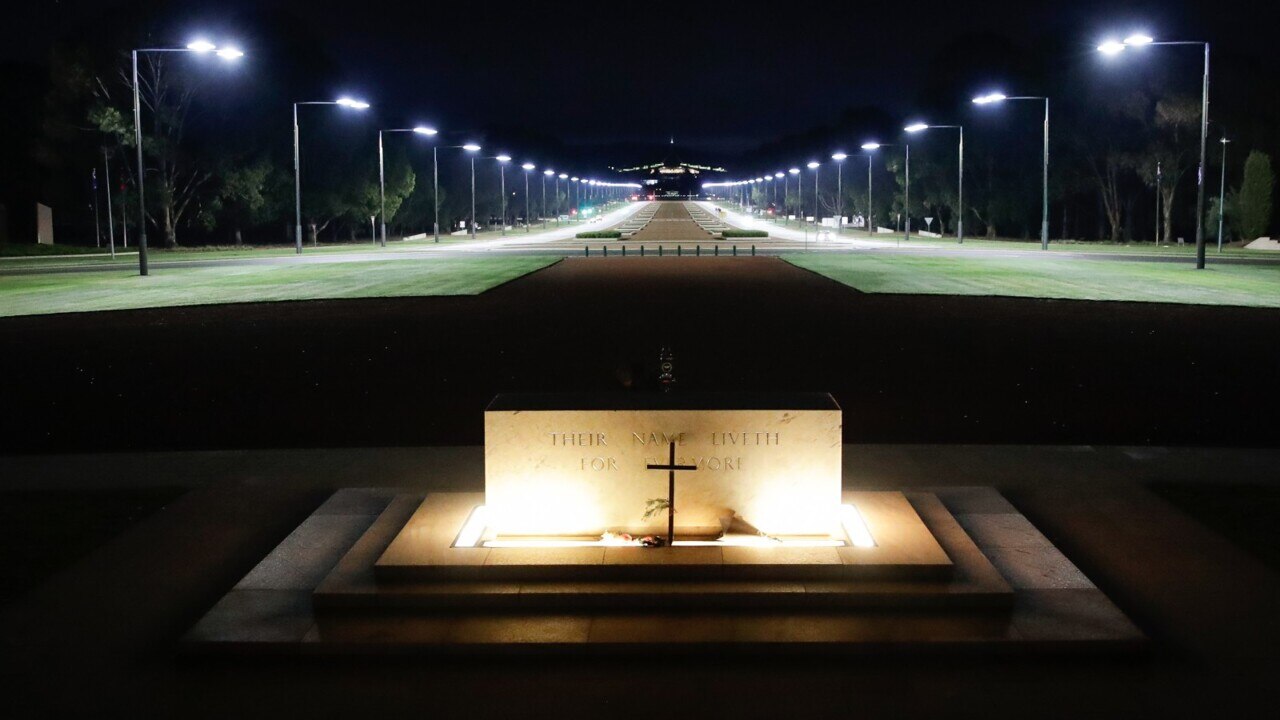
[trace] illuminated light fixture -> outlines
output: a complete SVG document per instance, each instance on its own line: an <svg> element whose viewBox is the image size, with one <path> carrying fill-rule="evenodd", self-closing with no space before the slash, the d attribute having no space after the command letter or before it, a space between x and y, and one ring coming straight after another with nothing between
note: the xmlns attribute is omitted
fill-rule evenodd
<svg viewBox="0 0 1280 720"><path fill-rule="evenodd" d="M536 166L532 163L525 163L521 166L524 171L530 171L534 170Z"/></svg>
<svg viewBox="0 0 1280 720"><path fill-rule="evenodd" d="M411 129L414 133L429 136L435 136L438 132L435 128L424 126L417 126Z"/></svg>
<svg viewBox="0 0 1280 720"><path fill-rule="evenodd" d="M560 173L558 176L559 179L564 179L568 178L568 175L564 173Z"/></svg>
<svg viewBox="0 0 1280 720"><path fill-rule="evenodd" d="M797 539L780 539L762 536L738 536L713 540L678 540L672 545L678 547L720 547L729 546L790 548L805 547L845 547L849 545L844 540L815 538ZM484 548L563 548L586 547L641 546L638 540L627 541L616 537L608 539L565 539L551 538L497 539L482 542ZM453 547L473 547L473 545L461 545L461 533L459 541ZM874 543L870 543L867 547L874 547ZM483 532L482 526L478 532Z"/></svg>
<svg viewBox="0 0 1280 720"><path fill-rule="evenodd" d="M497 161L502 163L506 163L511 161L511 157L508 155L502 154L495 157Z"/></svg>
<svg viewBox="0 0 1280 720"><path fill-rule="evenodd" d="M213 43L203 39L196 39L186 45L186 48L191 51L198 53L208 53L216 50L217 46Z"/></svg>
<svg viewBox="0 0 1280 720"><path fill-rule="evenodd" d="M855 506L850 504L841 505L840 514L841 523L852 544L856 547L866 548L875 547L876 544L864 519Z"/></svg>
<svg viewBox="0 0 1280 720"><path fill-rule="evenodd" d="M993 92L973 98L972 103L980 105L1001 102L1008 98L1005 94L997 92Z"/></svg>
<svg viewBox="0 0 1280 720"><path fill-rule="evenodd" d="M831 155L831 159L838 161L842 161L847 158L847 154L843 152L837 152Z"/></svg>
<svg viewBox="0 0 1280 720"><path fill-rule="evenodd" d="M800 172L799 168L795 168L793 167L788 170L789 174L794 175L798 175Z"/></svg>
<svg viewBox="0 0 1280 720"><path fill-rule="evenodd" d="M879 149L881 146L881 144L876 142L868 142L861 145L861 149L871 151Z"/></svg>
<svg viewBox="0 0 1280 720"><path fill-rule="evenodd" d="M1140 33L1136 33L1129 36L1124 39L1124 45L1132 47L1148 45L1154 42L1154 38L1145 34Z"/></svg>
<svg viewBox="0 0 1280 720"><path fill-rule="evenodd" d="M904 130L910 133L915 133L923 131L928 129L929 125L925 123L915 123L905 127Z"/></svg>
<svg viewBox="0 0 1280 720"><path fill-rule="evenodd" d="M369 108L370 104L366 102L357 100L347 97L340 97L335 102L335 104L352 109L364 110Z"/></svg>
<svg viewBox="0 0 1280 720"><path fill-rule="evenodd" d="M810 169L815 169L819 167L820 163L816 161L811 161L806 165Z"/></svg>
<svg viewBox="0 0 1280 720"><path fill-rule="evenodd" d="M223 47L225 48L218 49L215 54L219 57L225 60L232 60L240 58L244 56L244 52L236 47Z"/></svg>
<svg viewBox="0 0 1280 720"><path fill-rule="evenodd" d="M481 146L477 144L473 143L468 143L463 145L463 149L468 152L477 152L481 150Z"/></svg>
<svg viewBox="0 0 1280 720"><path fill-rule="evenodd" d="M774 177L778 179L782 179L784 177L784 173L780 171L774 173Z"/></svg>
<svg viewBox="0 0 1280 720"><path fill-rule="evenodd" d="M1097 46L1097 50L1102 53L1108 55L1114 55L1119 53L1126 49L1126 45L1122 42L1115 40L1108 40Z"/></svg>
<svg viewBox="0 0 1280 720"><path fill-rule="evenodd" d="M476 547L487 528L488 516L486 506L480 505L475 507L465 522L452 547L459 548L471 548Z"/></svg>
<svg viewBox="0 0 1280 720"><path fill-rule="evenodd" d="M551 169L543 170L543 174L547 176L553 176L555 173L555 171Z"/></svg>
<svg viewBox="0 0 1280 720"><path fill-rule="evenodd" d="M573 177L571 177L571 181L576 182L580 181L579 180L579 178L575 176Z"/></svg>

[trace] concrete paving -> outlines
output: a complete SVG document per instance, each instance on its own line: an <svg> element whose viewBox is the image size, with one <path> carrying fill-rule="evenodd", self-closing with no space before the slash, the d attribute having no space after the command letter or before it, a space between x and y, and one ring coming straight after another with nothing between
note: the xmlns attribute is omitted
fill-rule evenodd
<svg viewBox="0 0 1280 720"><path fill-rule="evenodd" d="M788 716L847 714L922 718L973 712L991 717L1094 716L1243 717L1256 709L1279 661L1280 626L1274 621L1280 578L1257 560L1146 489L1147 481L1274 484L1278 451L1181 448L846 445L846 474L857 487L951 488L950 510L960 515L1020 513L1156 642L1151 655L1139 661L874 658L820 662L764 656L707 662L670 656L658 662L520 659L471 661L194 663L175 659L176 639L323 503L334 489L350 485L474 490L482 448L350 449L0 458L0 477L8 487L189 483L190 493L0 613L0 644L6 658L21 658L6 673L10 716L81 714L103 708L182 716L294 716L304 714L442 712L477 717L508 716L514 703L530 714L611 715L641 688L663 688L665 700L685 712ZM304 609L294 591L263 590L239 600L280 615ZM1006 517L984 522L965 520L1012 547L1039 541ZM1078 607L1089 589L1032 590L1027 602L1069 602ZM347 515L369 515L375 503L347 503ZM956 486L995 485L1005 500Z"/></svg>

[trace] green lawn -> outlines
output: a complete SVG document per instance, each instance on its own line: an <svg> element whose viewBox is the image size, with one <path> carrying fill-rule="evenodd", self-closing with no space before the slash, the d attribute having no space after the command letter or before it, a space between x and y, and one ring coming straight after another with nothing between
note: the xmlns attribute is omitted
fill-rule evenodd
<svg viewBox="0 0 1280 720"><path fill-rule="evenodd" d="M559 257L487 257L437 258L360 262L336 262L319 264L215 267L160 269L147 277L138 276L134 270L6 276L0 277L0 316L8 316L224 303L347 298L476 294L554 263Z"/></svg>
<svg viewBox="0 0 1280 720"><path fill-rule="evenodd" d="M911 256L868 253L844 254L789 254L783 259L867 293L976 295L1270 307L1280 307L1280 266L1213 265L1211 260L1206 270L1196 270L1192 263L1085 260L1066 258L1004 258Z"/></svg>

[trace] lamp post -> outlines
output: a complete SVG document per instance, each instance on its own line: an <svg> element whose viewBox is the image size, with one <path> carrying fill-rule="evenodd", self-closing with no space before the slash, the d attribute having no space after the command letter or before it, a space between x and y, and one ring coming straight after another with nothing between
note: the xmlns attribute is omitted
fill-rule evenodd
<svg viewBox="0 0 1280 720"><path fill-rule="evenodd" d="M957 234L958 244L963 244L964 239L963 226L964 209L963 200L964 154L964 130L962 125L930 125L923 123L916 123L903 128L907 133L915 133L932 129L957 129L959 134L959 162L958 185L958 205Z"/></svg>
<svg viewBox="0 0 1280 720"><path fill-rule="evenodd" d="M300 186L300 143L298 113L298 107L304 105L337 105L348 109L365 110L371 106L367 103L346 97L342 97L334 101L306 101L293 103L293 126L295 190L295 249L297 255L302 253L301 199ZM313 244L318 244L318 238L313 238Z"/></svg>
<svg viewBox="0 0 1280 720"><path fill-rule="evenodd" d="M114 226L110 172L110 157L107 149L103 147L106 195L108 215L108 231L110 255L113 259L115 255Z"/></svg>
<svg viewBox="0 0 1280 720"><path fill-rule="evenodd" d="M506 224L506 205L505 182L505 170L506 164L510 162L511 157L505 154L501 154L493 157L498 162L500 171L500 210L501 214L500 221L500 234L505 237Z"/></svg>
<svg viewBox="0 0 1280 720"><path fill-rule="evenodd" d="M139 259L139 274L143 276L149 275L144 184L145 172L141 131L141 107L138 62L139 54L152 54L176 52L189 52L199 54L215 53L221 59L231 61L243 57L244 53L236 47L220 47L206 40L197 39L180 48L147 48L135 49L131 51L134 128L138 170L137 181L140 218L138 243Z"/></svg>
<svg viewBox="0 0 1280 720"><path fill-rule="evenodd" d="M774 194L775 216L775 223L778 221L777 214L778 209L782 209L785 216L785 211L786 195L785 188L787 177L785 173L779 171L774 173ZM782 206L779 205L777 197L777 187L776 180L779 179L784 179L784 189L782 201Z"/></svg>
<svg viewBox="0 0 1280 720"><path fill-rule="evenodd" d="M842 201L842 171L843 161L847 158L847 154L843 152L836 152L830 157L837 162L838 173L837 178L837 235L841 234L843 222Z"/></svg>
<svg viewBox="0 0 1280 720"><path fill-rule="evenodd" d="M379 130L378 135L379 187L380 193L380 247L386 247L385 185L385 173L384 162L383 133L413 133L426 136L434 136L438 133L434 128L423 126L417 126L412 128Z"/></svg>
<svg viewBox="0 0 1280 720"><path fill-rule="evenodd" d="M529 186L529 173L537 168L534 164L526 162L521 166L524 171L526 208L525 219L526 233L530 232L531 224Z"/></svg>
<svg viewBox="0 0 1280 720"><path fill-rule="evenodd" d="M559 185L561 180L566 180L566 188L568 188L567 182L568 174L566 173L560 173L556 176L555 187L555 195L556 205L555 209L557 216L557 227L560 227L560 218L562 206L559 199ZM566 191L566 200L568 195L568 191Z"/></svg>
<svg viewBox="0 0 1280 720"><path fill-rule="evenodd" d="M803 199L802 184L800 174L800 168L793 167L788 170L789 177L790 176L796 177L797 181L798 202L802 213L803 210Z"/></svg>
<svg viewBox="0 0 1280 720"><path fill-rule="evenodd" d="M820 163L816 161L810 161L806 166L813 171L814 177L814 199L815 211L814 220L815 228L818 221L819 209L819 175Z"/></svg>
<svg viewBox="0 0 1280 720"><path fill-rule="evenodd" d="M543 229L545 230L547 226L546 215L546 182L547 178L555 175L555 171L551 169L543 170L542 187L542 203L541 207L542 223Z"/></svg>
<svg viewBox="0 0 1280 720"><path fill-rule="evenodd" d="M1108 40L1099 45L1097 50L1106 55L1115 56L1127 49L1151 46L1199 45L1203 47L1203 65L1199 163L1197 175L1197 198L1195 230L1196 234L1196 268L1202 270L1205 266L1205 242L1203 229L1204 209L1204 184L1205 180L1210 71L1210 46L1209 42L1191 41L1156 41L1150 36L1139 33L1128 36L1122 41Z"/></svg>
<svg viewBox="0 0 1280 720"><path fill-rule="evenodd" d="M470 154L471 188L471 209L469 222L471 238L474 241L476 237L476 231L475 227L476 223L475 178L475 153L482 149L480 145L473 143L467 143L461 147Z"/></svg>
<svg viewBox="0 0 1280 720"><path fill-rule="evenodd" d="M1049 161L1049 98L1041 96L1009 96L996 92L974 98L972 102L981 105L1018 100L1042 100L1044 104L1043 139L1042 202L1042 213L1041 236L1043 250L1048 250L1048 190L1047 177Z"/></svg>
<svg viewBox="0 0 1280 720"><path fill-rule="evenodd" d="M1227 159L1227 146L1231 141L1224 136L1220 141L1222 148L1222 162L1220 186L1219 211L1219 216L1217 242L1218 253L1222 253L1223 239L1223 231L1225 211L1224 203L1225 201L1225 178Z"/></svg>

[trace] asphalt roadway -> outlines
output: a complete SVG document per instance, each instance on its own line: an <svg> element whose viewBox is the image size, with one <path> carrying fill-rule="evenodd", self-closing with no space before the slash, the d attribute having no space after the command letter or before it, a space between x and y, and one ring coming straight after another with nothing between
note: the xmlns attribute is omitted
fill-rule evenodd
<svg viewBox="0 0 1280 720"><path fill-rule="evenodd" d="M702 238L627 241L574 238L578 231L613 228L643 207L643 203L635 203L611 212L594 222L529 233L513 231L507 237L458 243L393 244L363 252L307 252L297 255L170 260L154 256L148 265L155 270L193 268L422 260L440 257L473 257L480 253L525 256L583 256L589 248L593 255L605 248L618 252L624 246L634 254L642 244L651 252L661 244L669 251L678 244L687 251L697 243L704 247L737 245L743 253L751 245L756 255L773 256L802 252L901 255L998 259L1038 259L1178 263L1193 264L1194 256L1186 255L1056 250L1052 251L966 247L941 247L935 244L900 244L898 240L867 238L854 231L845 236L827 240L806 239L802 231L780 227L737 213L726 213L724 219L736 228L769 230L772 237L718 242ZM137 268L133 258L87 264L46 258L9 261L0 266L0 276L70 273L115 272ZM1210 252L1206 264L1280 266L1280 257L1219 256ZM705 207L715 210L711 203L701 203Z"/></svg>

